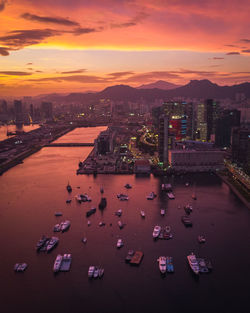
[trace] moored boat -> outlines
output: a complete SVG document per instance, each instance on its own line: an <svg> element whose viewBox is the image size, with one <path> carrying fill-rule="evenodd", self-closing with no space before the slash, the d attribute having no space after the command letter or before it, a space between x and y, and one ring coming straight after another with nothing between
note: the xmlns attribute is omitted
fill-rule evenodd
<svg viewBox="0 0 250 313"><path fill-rule="evenodd" d="M162 190L165 191L172 191L172 185L171 184L163 183L162 186Z"/></svg>
<svg viewBox="0 0 250 313"><path fill-rule="evenodd" d="M124 244L122 240L123 239L118 239L117 242L117 246L116 244L117 248L121 248Z"/></svg>
<svg viewBox="0 0 250 313"><path fill-rule="evenodd" d="M71 254L64 254L62 258L61 267L60 266L60 271L69 271L70 269L72 258Z"/></svg>
<svg viewBox="0 0 250 313"><path fill-rule="evenodd" d="M150 192L148 196L147 195L147 200L152 200L157 196L154 192Z"/></svg>
<svg viewBox="0 0 250 313"><path fill-rule="evenodd" d="M161 231L161 226L157 225L154 227L153 234L152 233L153 237L153 238L157 238L159 235Z"/></svg>
<svg viewBox="0 0 250 313"><path fill-rule="evenodd" d="M119 220L118 223L119 228L122 229L125 225L126 224L122 223L123 222Z"/></svg>
<svg viewBox="0 0 250 313"><path fill-rule="evenodd" d="M159 264L159 269L162 274L166 273L167 266L166 265L166 257L164 256L160 256L157 260Z"/></svg>
<svg viewBox="0 0 250 313"><path fill-rule="evenodd" d="M173 259L173 257L167 256L166 259L167 272L171 273L174 272Z"/></svg>
<svg viewBox="0 0 250 313"><path fill-rule="evenodd" d="M93 207L88 211L86 213L86 217L88 217L95 213L96 212L96 208L94 207Z"/></svg>
<svg viewBox="0 0 250 313"><path fill-rule="evenodd" d="M99 224L100 227L105 226L105 223L102 221L100 221Z"/></svg>
<svg viewBox="0 0 250 313"><path fill-rule="evenodd" d="M55 212L55 216L58 216L56 217L61 216L64 214L61 212Z"/></svg>
<svg viewBox="0 0 250 313"><path fill-rule="evenodd" d="M140 213L143 219L144 217L145 219L145 211L141 210Z"/></svg>
<svg viewBox="0 0 250 313"><path fill-rule="evenodd" d="M104 274L104 268L101 267L97 270L99 271L98 274L99 278L102 278Z"/></svg>
<svg viewBox="0 0 250 313"><path fill-rule="evenodd" d="M45 244L48 239L48 236L47 238L44 234L38 242L37 242L36 246L36 250L39 251Z"/></svg>
<svg viewBox="0 0 250 313"><path fill-rule="evenodd" d="M197 260L196 257L193 252L191 254L187 256L187 257L190 267L195 274L198 275L199 273L199 265Z"/></svg>
<svg viewBox="0 0 250 313"><path fill-rule="evenodd" d="M205 236L203 235L199 235L198 238L198 242L201 243L205 243L206 241Z"/></svg>
<svg viewBox="0 0 250 313"><path fill-rule="evenodd" d="M91 278L92 278L95 270L95 266L89 266L88 273L88 277Z"/></svg>
<svg viewBox="0 0 250 313"><path fill-rule="evenodd" d="M167 194L168 198L172 200L176 198L175 197L173 193L172 192L168 192Z"/></svg>
<svg viewBox="0 0 250 313"><path fill-rule="evenodd" d="M53 231L56 232L60 232L61 230L61 224L56 224L54 227Z"/></svg>
<svg viewBox="0 0 250 313"><path fill-rule="evenodd" d="M87 239L88 238L84 237L83 236L82 241L84 244L87 243Z"/></svg>
<svg viewBox="0 0 250 313"><path fill-rule="evenodd" d="M59 240L59 239L58 237L54 237L53 235L49 241L46 247L46 251L49 252L58 244Z"/></svg>
<svg viewBox="0 0 250 313"><path fill-rule="evenodd" d="M119 217L122 215L122 209L119 209L119 210L115 212L115 215Z"/></svg>
<svg viewBox="0 0 250 313"><path fill-rule="evenodd" d="M186 227L191 227L192 226L192 222L189 218L188 216L182 216L181 219L183 223Z"/></svg>
<svg viewBox="0 0 250 313"><path fill-rule="evenodd" d="M54 272L58 272L60 270L62 259L63 258L62 255L58 254L56 258L54 263L53 270Z"/></svg>
<svg viewBox="0 0 250 313"><path fill-rule="evenodd" d="M70 184L69 185L69 181L66 187L66 188L68 192L72 192L72 188Z"/></svg>
<svg viewBox="0 0 250 313"><path fill-rule="evenodd" d="M142 254L144 253L140 251L136 251L132 258L130 262L131 265L139 265L141 262L144 254Z"/></svg>
<svg viewBox="0 0 250 313"><path fill-rule="evenodd" d="M100 202L99 205L99 209L102 210L107 206L107 201L105 197L102 197Z"/></svg>
<svg viewBox="0 0 250 313"><path fill-rule="evenodd" d="M161 216L164 216L165 214L165 209L161 209L160 212Z"/></svg>
<svg viewBox="0 0 250 313"><path fill-rule="evenodd" d="M61 231L64 232L68 230L70 226L70 221L69 220L65 220L67 221L62 222L60 226L61 226Z"/></svg>
<svg viewBox="0 0 250 313"><path fill-rule="evenodd" d="M14 266L14 271L19 272L24 272L28 266L27 263L16 263Z"/></svg>
<svg viewBox="0 0 250 313"><path fill-rule="evenodd" d="M124 187L128 189L131 189L132 187L132 185L128 183L127 184L126 183Z"/></svg>
<svg viewBox="0 0 250 313"><path fill-rule="evenodd" d="M129 263L131 260L134 254L134 250L129 250L127 255L125 259L125 262Z"/></svg>

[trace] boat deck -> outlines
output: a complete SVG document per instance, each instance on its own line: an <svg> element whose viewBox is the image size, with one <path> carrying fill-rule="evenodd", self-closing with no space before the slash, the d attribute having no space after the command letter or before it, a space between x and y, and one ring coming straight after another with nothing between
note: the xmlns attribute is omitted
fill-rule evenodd
<svg viewBox="0 0 250 313"><path fill-rule="evenodd" d="M70 269L71 264L71 260L65 260L63 259L61 263L60 270L61 271L65 272L63 271L69 271Z"/></svg>
<svg viewBox="0 0 250 313"><path fill-rule="evenodd" d="M143 252L139 251L136 251L130 262L130 264L137 265L139 265L141 263L143 256Z"/></svg>

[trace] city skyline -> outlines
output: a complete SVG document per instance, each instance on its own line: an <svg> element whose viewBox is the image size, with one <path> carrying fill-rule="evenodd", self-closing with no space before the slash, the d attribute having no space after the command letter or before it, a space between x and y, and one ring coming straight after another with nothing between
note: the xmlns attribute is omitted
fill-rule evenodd
<svg viewBox="0 0 250 313"><path fill-rule="evenodd" d="M1 30L0 35L0 92L2 97L32 95L55 92L59 93L97 91L101 90L110 85L125 84L135 87L162 79L182 86L192 79L207 79L221 85L232 85L250 81L250 39L248 31L250 25L248 14L250 6L249 1L237 2L233 0L223 3L216 1L203 2L195 0L189 1L142 1L138 0L122 1L75 1L71 2L63 1L36 1L33 5L30 1L22 0L5 1L1 0L0 5Z"/></svg>

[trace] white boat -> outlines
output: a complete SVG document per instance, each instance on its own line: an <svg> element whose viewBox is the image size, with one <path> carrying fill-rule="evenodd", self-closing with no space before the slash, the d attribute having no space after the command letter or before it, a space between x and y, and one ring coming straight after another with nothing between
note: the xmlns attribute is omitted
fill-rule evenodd
<svg viewBox="0 0 250 313"><path fill-rule="evenodd" d="M172 189L172 185L171 184L163 183L162 186L162 190L165 191L171 191Z"/></svg>
<svg viewBox="0 0 250 313"><path fill-rule="evenodd" d="M124 194L117 194L117 198L121 201L125 201L129 200L129 199L128 195Z"/></svg>
<svg viewBox="0 0 250 313"><path fill-rule="evenodd" d="M189 182L186 182L185 185L187 188L189 186Z"/></svg>
<svg viewBox="0 0 250 313"><path fill-rule="evenodd" d="M61 230L61 224L56 224L54 227L53 231L56 232L60 232Z"/></svg>
<svg viewBox="0 0 250 313"><path fill-rule="evenodd" d="M166 257L164 256L160 256L157 260L159 263L159 267L160 271L162 274L166 273L167 266L166 261Z"/></svg>
<svg viewBox="0 0 250 313"><path fill-rule="evenodd" d="M71 221L67 220L61 223L61 231L63 232L67 230L68 230L68 229L70 226L70 222Z"/></svg>
<svg viewBox="0 0 250 313"><path fill-rule="evenodd" d="M143 218L145 218L145 211L141 210L140 213Z"/></svg>
<svg viewBox="0 0 250 313"><path fill-rule="evenodd" d="M172 192L168 192L167 195L169 199L175 199L175 197L173 193Z"/></svg>
<svg viewBox="0 0 250 313"><path fill-rule="evenodd" d="M90 220L88 220L87 225L90 226L91 224Z"/></svg>
<svg viewBox="0 0 250 313"><path fill-rule="evenodd" d="M51 238L48 243L46 247L46 251L48 252L52 250L56 245L59 241L59 238L57 237L51 237Z"/></svg>
<svg viewBox="0 0 250 313"><path fill-rule="evenodd" d="M121 223L123 222L119 220L118 223L119 228L122 229L123 228L125 224L123 223Z"/></svg>
<svg viewBox="0 0 250 313"><path fill-rule="evenodd" d="M115 216L116 215L120 217L122 214L122 209L119 209L119 210L115 212Z"/></svg>
<svg viewBox="0 0 250 313"><path fill-rule="evenodd" d="M105 224L102 220L100 223L99 221L99 225L100 227L105 226Z"/></svg>
<svg viewBox="0 0 250 313"><path fill-rule="evenodd" d="M150 192L148 196L147 197L148 200L153 200L156 196L157 195L153 192Z"/></svg>
<svg viewBox="0 0 250 313"><path fill-rule="evenodd" d="M117 244L117 248L121 248L123 246L123 242L122 239L118 239Z"/></svg>
<svg viewBox="0 0 250 313"><path fill-rule="evenodd" d="M199 265L195 255L193 254L195 253L191 253L191 254L187 256L188 261L191 268L193 272L197 275L199 274Z"/></svg>
<svg viewBox="0 0 250 313"><path fill-rule="evenodd" d="M82 198L80 194L79 194L75 196L76 200L80 203L82 202Z"/></svg>
<svg viewBox="0 0 250 313"><path fill-rule="evenodd" d="M160 212L160 213L163 217L165 214L165 209L161 209Z"/></svg>
<svg viewBox="0 0 250 313"><path fill-rule="evenodd" d="M94 278L97 278L99 275L99 268L97 267L95 267L93 275Z"/></svg>
<svg viewBox="0 0 250 313"><path fill-rule="evenodd" d="M157 238L159 235L161 231L161 226L157 225L154 227L153 234L153 238Z"/></svg>
<svg viewBox="0 0 250 313"><path fill-rule="evenodd" d="M62 259L62 255L58 254L56 258L54 263L53 270L54 272L58 272L60 270Z"/></svg>
<svg viewBox="0 0 250 313"><path fill-rule="evenodd" d="M83 239L82 237L82 242L85 243L87 242L87 238L85 236Z"/></svg>
<svg viewBox="0 0 250 313"><path fill-rule="evenodd" d="M90 266L88 270L88 277L91 278L92 278L95 270L95 266Z"/></svg>

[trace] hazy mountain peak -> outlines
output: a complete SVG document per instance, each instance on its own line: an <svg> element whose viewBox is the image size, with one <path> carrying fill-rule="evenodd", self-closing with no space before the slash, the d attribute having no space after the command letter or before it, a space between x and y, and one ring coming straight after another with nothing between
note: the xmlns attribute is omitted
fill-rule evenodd
<svg viewBox="0 0 250 313"><path fill-rule="evenodd" d="M153 89L155 88L165 90L169 90L174 89L179 87L181 86L172 83L161 80L159 80L153 83L145 84L144 84L136 88L139 89Z"/></svg>

